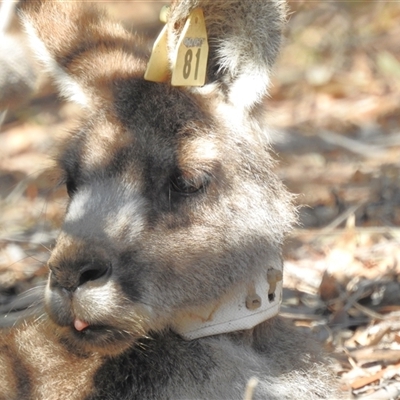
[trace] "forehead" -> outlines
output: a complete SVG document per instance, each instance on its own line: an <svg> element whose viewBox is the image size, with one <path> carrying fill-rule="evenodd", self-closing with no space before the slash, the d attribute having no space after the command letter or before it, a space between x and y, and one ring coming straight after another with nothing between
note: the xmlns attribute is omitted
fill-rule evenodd
<svg viewBox="0 0 400 400"><path fill-rule="evenodd" d="M201 109L200 104L192 95L183 89L172 87L166 84L153 83L139 79L131 81L118 81L114 83L114 110L119 119L128 127L136 131L137 134L149 129L156 133L153 138L160 137L164 139L174 136L181 131L188 122L193 121L201 121L206 119L206 113Z"/></svg>
<svg viewBox="0 0 400 400"><path fill-rule="evenodd" d="M215 141L211 139L215 124L197 99L185 91L162 84L157 84L140 80L123 80L114 82L113 101L99 108L67 142L60 158L60 165L72 174L101 171L120 171L130 167L167 170L177 166L184 168L196 163L207 162L216 156Z"/></svg>

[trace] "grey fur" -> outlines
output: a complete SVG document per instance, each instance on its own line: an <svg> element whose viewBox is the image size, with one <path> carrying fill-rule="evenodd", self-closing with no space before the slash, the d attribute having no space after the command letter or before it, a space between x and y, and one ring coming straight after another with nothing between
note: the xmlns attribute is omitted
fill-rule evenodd
<svg viewBox="0 0 400 400"><path fill-rule="evenodd" d="M201 6L206 16L211 46L208 80L205 89L178 88L142 80L145 64L141 47L119 28L107 24L93 8L86 9L74 3L27 2L22 7L27 28L47 67L53 70L61 90L88 107L88 117L64 145L59 160L71 198L63 227L49 262L51 272L45 294L46 313L41 320L13 329L4 340L6 350L0 371L8 377L7 363L13 356L20 367L16 378L0 383L0 387L13 400L20 393L28 393L36 399L208 399L242 399L249 379L255 376L259 381L252 399L325 399L338 397L335 380L323 352L317 344L277 317L266 321L252 329L186 341L173 331L177 318L190 315L198 308L218 304L222 296L234 292L241 285L249 285L270 268L281 269L281 244L296 218L292 197L273 173L273 161L269 153L267 129L262 125L260 101L266 93L270 70L278 50L285 7L283 1L253 0L216 1L186 0L173 3L169 23L172 48L183 20L194 7ZM255 83L246 88L248 74ZM17 348L15 356L10 355L10 348Z"/></svg>

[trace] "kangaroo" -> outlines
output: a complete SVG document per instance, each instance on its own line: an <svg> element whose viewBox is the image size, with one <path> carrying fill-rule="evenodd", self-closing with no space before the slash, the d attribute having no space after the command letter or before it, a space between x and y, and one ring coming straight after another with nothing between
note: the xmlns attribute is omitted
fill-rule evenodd
<svg viewBox="0 0 400 400"><path fill-rule="evenodd" d="M67 400L243 399L246 392L253 399L319 399L338 398L335 379L319 345L277 316L282 293L282 242L297 218L291 196L273 172L274 161L270 153L262 99L267 95L271 69L279 49L286 8L282 0L176 0L171 3L164 32L153 52L153 71L148 70L149 52L142 40L112 21L91 3L34 0L20 2L20 13L33 50L54 79L62 95L82 106L86 113L78 129L72 132L59 151L58 163L69 197L65 220L48 263L49 275L44 293L44 313L0 333L0 399ZM172 84L174 72L184 77L196 73L204 75L204 84ZM253 377L257 383L250 394L248 383ZM200 56L208 45L206 62Z"/></svg>

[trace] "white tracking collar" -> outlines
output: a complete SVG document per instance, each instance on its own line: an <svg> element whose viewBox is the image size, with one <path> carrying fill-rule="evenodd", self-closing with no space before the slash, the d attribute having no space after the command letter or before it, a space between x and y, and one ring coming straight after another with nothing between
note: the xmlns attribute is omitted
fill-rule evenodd
<svg viewBox="0 0 400 400"><path fill-rule="evenodd" d="M282 298L282 271L276 269L270 268L267 272L266 276L261 277L255 282L237 287L232 291L208 306L202 307L192 308L179 315L175 320L173 326L173 330L187 340L191 340L203 337L242 330L251 329L262 322L275 316L279 311Z"/></svg>

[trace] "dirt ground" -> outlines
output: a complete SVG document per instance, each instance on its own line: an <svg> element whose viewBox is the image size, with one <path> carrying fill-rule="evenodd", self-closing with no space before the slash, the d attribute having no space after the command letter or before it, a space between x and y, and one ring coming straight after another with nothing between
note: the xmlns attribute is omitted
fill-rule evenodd
<svg viewBox="0 0 400 400"><path fill-rule="evenodd" d="M400 397L400 117L400 3L388 1L299 1L288 2L291 10L285 37L285 44L275 70L270 98L265 103L271 128L271 145L279 161L277 173L292 192L297 194L301 222L288 239L285 251L285 292L282 313L304 329L308 329L338 355L337 372L347 393L354 398L377 399L395 399ZM0 129L0 306L7 303L15 295L43 281L46 271L45 264L61 223L66 203L65 188L57 188L56 178L49 172L56 143L75 123L79 114L77 107L58 100L48 79L35 68L38 78L36 89L10 106ZM143 32L151 42L160 29L158 14L163 2L155 1L103 2L115 18L123 21L128 29Z"/></svg>

